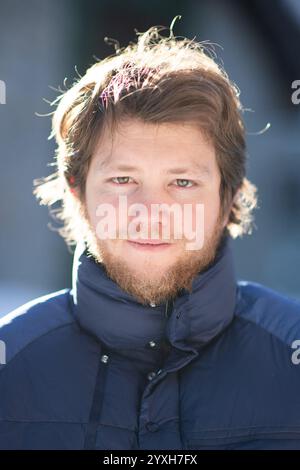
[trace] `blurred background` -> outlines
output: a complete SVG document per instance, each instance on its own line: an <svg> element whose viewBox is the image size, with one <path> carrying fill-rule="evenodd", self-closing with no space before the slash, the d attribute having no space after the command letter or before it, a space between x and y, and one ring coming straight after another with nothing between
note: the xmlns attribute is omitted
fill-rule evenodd
<svg viewBox="0 0 300 470"><path fill-rule="evenodd" d="M114 48L103 41L105 36L119 40L121 48L136 38L135 28L141 32L154 25L169 26L176 15L182 16L174 25L174 34L218 44L215 48L219 61L241 91L240 97L244 107L252 110L244 114L247 131L248 157L248 178L258 187L259 207L255 212L255 228L253 233L232 242L238 278L261 283L300 300L300 106L292 103L292 82L300 79L300 0L294 0L152 0L148 2L136 0L0 0L0 80L6 84L5 103L0 101L0 289L0 316L35 297L71 286L72 254L55 230L49 228L49 223L53 223L45 206L39 206L32 193L33 179L46 176L54 170L49 165L53 158L55 142L47 139L50 133L50 117L38 117L53 111L45 100L53 101L58 93L52 89L62 87L66 76L66 87L70 86L76 75L75 67L82 76L95 57L101 58L114 53ZM269 122L272 126L265 132L259 133Z"/></svg>

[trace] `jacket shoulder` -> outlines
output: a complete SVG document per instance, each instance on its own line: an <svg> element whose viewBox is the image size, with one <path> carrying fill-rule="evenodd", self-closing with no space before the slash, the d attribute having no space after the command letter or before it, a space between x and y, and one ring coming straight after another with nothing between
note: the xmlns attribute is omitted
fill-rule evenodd
<svg viewBox="0 0 300 470"><path fill-rule="evenodd" d="M6 357L4 361L0 356L0 368L9 363L17 354L23 350L30 344L42 336L54 330L75 322L71 310L70 289L66 288L34 299L26 303L15 309L0 319L0 338L2 354Z"/></svg>
<svg viewBox="0 0 300 470"><path fill-rule="evenodd" d="M237 317L242 318L257 325L278 338L286 344L290 345L295 340L300 340L300 300L286 295L259 283L241 280L237 284L237 309L236 313Z"/></svg>

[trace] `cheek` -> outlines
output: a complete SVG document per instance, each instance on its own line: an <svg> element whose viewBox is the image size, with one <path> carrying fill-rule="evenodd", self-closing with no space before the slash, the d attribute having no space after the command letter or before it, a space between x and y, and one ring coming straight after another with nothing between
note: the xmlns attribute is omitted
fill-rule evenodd
<svg viewBox="0 0 300 470"><path fill-rule="evenodd" d="M220 209L220 203L219 196L216 197L212 198L207 202L207 203L204 209L205 211L205 217L204 215L205 223L205 231L206 233L210 233L215 226L216 223L219 215Z"/></svg>
<svg viewBox="0 0 300 470"><path fill-rule="evenodd" d="M111 227L119 228L119 202L118 197L99 192L90 190L86 194L86 201L89 218L94 229L96 229L99 222L104 220L111 225ZM100 209L103 204L102 210ZM107 204L107 207L103 206Z"/></svg>
<svg viewBox="0 0 300 470"><path fill-rule="evenodd" d="M196 214L195 218L201 226L203 228L204 232L208 237L214 228L219 215L220 208L220 204L219 195L217 192L207 194L202 200L201 203L202 208L198 212L194 211Z"/></svg>

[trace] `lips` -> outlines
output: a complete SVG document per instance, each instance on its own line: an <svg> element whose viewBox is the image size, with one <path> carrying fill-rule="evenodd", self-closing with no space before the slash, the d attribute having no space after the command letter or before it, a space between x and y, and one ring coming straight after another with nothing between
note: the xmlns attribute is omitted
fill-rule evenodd
<svg viewBox="0 0 300 470"><path fill-rule="evenodd" d="M146 250L154 252L155 251L164 250L172 246L172 243L166 243L162 242L159 240L142 240L136 241L138 240L130 241L132 240L127 240L128 244L132 247L138 250Z"/></svg>
<svg viewBox="0 0 300 470"><path fill-rule="evenodd" d="M167 245L171 244L167 242L163 242L159 240L151 240L146 239L142 240L127 240L132 243L137 243L143 245L164 245L169 244Z"/></svg>

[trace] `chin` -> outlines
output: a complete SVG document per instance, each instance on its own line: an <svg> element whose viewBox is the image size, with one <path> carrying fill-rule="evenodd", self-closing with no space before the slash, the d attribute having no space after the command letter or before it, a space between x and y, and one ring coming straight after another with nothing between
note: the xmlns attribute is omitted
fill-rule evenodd
<svg viewBox="0 0 300 470"><path fill-rule="evenodd" d="M171 263L167 264L166 263L162 264L158 263L160 262L155 262L155 260L148 261L144 263L143 262L139 263L133 262L132 264L130 263L125 259L124 260L130 270L141 273L141 275L146 275L150 280L153 274L155 274L156 279L158 274L163 274L171 265ZM137 260L132 260L135 261Z"/></svg>

